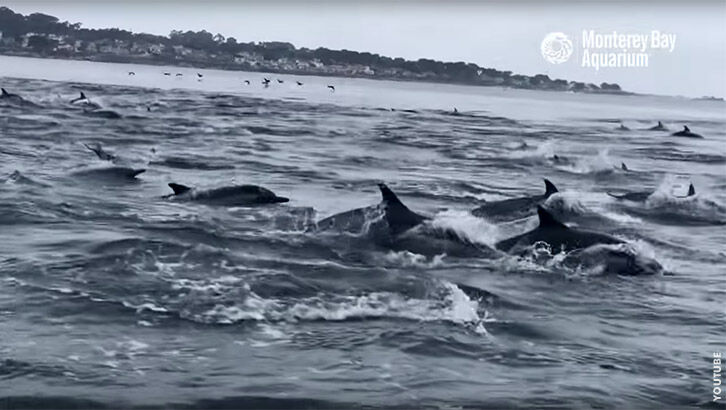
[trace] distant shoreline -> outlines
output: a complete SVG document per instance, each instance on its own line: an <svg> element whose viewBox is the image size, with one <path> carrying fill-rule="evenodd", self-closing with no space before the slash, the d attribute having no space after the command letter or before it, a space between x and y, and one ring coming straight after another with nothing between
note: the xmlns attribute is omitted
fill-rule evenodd
<svg viewBox="0 0 726 410"><path fill-rule="evenodd" d="M694 97L675 95L627 92L613 93L602 92L590 93L560 92L556 90L540 89L529 89L501 86L487 86L428 80L419 80L403 78L386 78L362 76L347 76L331 73L290 72L279 70L275 71L262 69L256 70L234 69L212 66L185 64L174 64L174 62L150 61L143 59L121 59L113 58L104 60L87 58L62 58L46 56L38 56L31 53L0 53L0 57L37 59L48 61L63 61L83 63L96 63L137 65L153 67L182 68L195 70L216 70L228 72L293 75L312 77L351 79L359 79L373 81L387 81L411 84L417 83L467 87L471 86L489 89L520 91L551 92L575 95L601 95L641 97L663 97L696 101L722 103L726 102L723 98L710 96ZM36 79L52 81L69 81L83 83L88 82L81 80L70 80L48 79L44 77L28 77L9 73L5 74L0 69L0 78ZM99 82L99 84L122 84L116 83Z"/></svg>
<svg viewBox="0 0 726 410"><path fill-rule="evenodd" d="M174 30L167 36L133 32L116 28L84 29L81 23L62 22L56 17L39 13L27 15L16 13L6 7L0 7L0 55L121 63L133 63L219 69L223 70L273 73L420 82L533 90L602 94L633 94L622 90L618 84L604 82L597 84L551 78L546 74L523 75L460 61L448 62L424 58L409 60L350 50L336 50L320 47L313 49L296 47L291 43L275 41L263 42L239 42L234 38L201 30L197 32Z"/></svg>
<svg viewBox="0 0 726 410"><path fill-rule="evenodd" d="M588 94L633 95L641 95L633 92L606 90L580 90L580 91L533 87L518 87L502 84L480 84L457 81L447 81L435 78L413 78L401 76L368 75L360 74L345 74L337 72L324 72L308 70L295 70L277 69L273 67L244 67L225 65L200 61L188 62L183 60L169 61L138 56L121 56L113 54L101 54L86 56L52 56L31 52L1 50L0 56L32 58L51 60L83 61L94 62L124 64L134 64L154 66L163 66L198 69L211 69L235 72L246 72L325 77L336 78L346 78L388 81L396 81L412 83L420 82L424 83L510 89L556 92L572 92Z"/></svg>

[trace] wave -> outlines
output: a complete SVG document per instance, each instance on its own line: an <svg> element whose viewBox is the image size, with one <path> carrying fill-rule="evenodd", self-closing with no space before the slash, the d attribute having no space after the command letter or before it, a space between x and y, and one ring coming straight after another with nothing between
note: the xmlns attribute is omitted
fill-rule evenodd
<svg viewBox="0 0 726 410"><path fill-rule="evenodd" d="M553 253L552 249L545 243L537 243L533 245L524 253L517 257L505 257L504 265L508 270L521 271L527 271L538 274L552 274L561 275L567 278L581 278L605 276L658 276L668 273L667 269L656 259L652 246L642 241L635 241L622 244L608 245L595 245L588 248L567 252Z"/></svg>
<svg viewBox="0 0 726 410"><path fill-rule="evenodd" d="M214 170L235 169L234 165L224 163L223 159L201 158L195 158L177 157L171 156L173 157L167 157L160 160L155 160L150 162L149 165L162 166L171 168L182 169Z"/></svg>
<svg viewBox="0 0 726 410"><path fill-rule="evenodd" d="M272 298L262 298L253 292L245 284L246 296L243 301L230 304L215 304L212 308L197 312L190 309L184 309L179 316L199 323L228 325L244 321L287 322L293 323L301 321L339 321L385 319L425 321L441 321L470 326L478 332L485 332L483 319L479 314L480 307L478 302L471 299L454 284L444 282L440 288L433 290L427 299L410 298L397 293L385 292L372 292L361 295L330 295L288 300Z"/></svg>
<svg viewBox="0 0 726 410"><path fill-rule="evenodd" d="M631 204L625 203L619 204L620 209L638 218L650 220L662 224L688 226L726 225L726 207L719 202L708 192L707 187L698 187L695 196L683 197L689 188L681 184L674 183L674 178L667 175L653 193L646 200L643 204Z"/></svg>
<svg viewBox="0 0 726 410"><path fill-rule="evenodd" d="M460 238L473 243L481 244L493 247L498 240L502 238L498 227L484 219L476 217L468 211L448 210L435 215L433 219L430 223L436 229L444 230L453 232Z"/></svg>
<svg viewBox="0 0 726 410"><path fill-rule="evenodd" d="M578 174L595 174L599 175L608 174L612 174L616 172L617 167L609 157L609 149L604 149L599 151L595 158L589 157L578 157L572 161L566 162L555 161L554 167L567 172Z"/></svg>

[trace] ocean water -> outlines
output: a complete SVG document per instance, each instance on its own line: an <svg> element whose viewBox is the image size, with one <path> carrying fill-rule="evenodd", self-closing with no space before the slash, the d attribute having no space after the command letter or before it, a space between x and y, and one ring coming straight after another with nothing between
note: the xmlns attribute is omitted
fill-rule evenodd
<svg viewBox="0 0 726 410"><path fill-rule="evenodd" d="M0 102L0 407L77 408L164 406L175 408L421 408L639 408L708 406L712 399L712 353L724 351L726 239L726 103L673 97L587 95L447 85L0 57L0 85L26 100ZM305 229L317 219L381 201L376 182L386 182L412 210L432 216L435 222L484 247L532 228L537 217L506 224L475 218L468 212L486 201L543 193L542 177L552 180L562 192L549 200L575 213L597 216L594 229L616 235L665 267L663 274L643 277L616 276L503 254L488 258L454 258L360 246L359 237ZM245 183L262 185L292 201L268 207L215 207L163 199L170 181L203 188ZM82 145L97 143L143 173L133 182L108 178L97 171L109 166ZM607 196L606 191L654 189L646 204L624 203ZM674 132L686 124L706 139L686 139L644 130L661 120ZM101 113L68 103L81 91L102 107ZM680 199L692 182L698 195ZM268 89L260 85L263 76L273 80ZM621 121L632 130L615 130Z"/></svg>

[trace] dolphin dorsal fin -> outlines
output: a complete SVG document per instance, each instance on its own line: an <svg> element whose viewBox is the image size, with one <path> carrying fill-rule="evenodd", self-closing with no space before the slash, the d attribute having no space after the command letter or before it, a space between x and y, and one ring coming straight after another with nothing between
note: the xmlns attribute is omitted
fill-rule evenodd
<svg viewBox="0 0 726 410"><path fill-rule="evenodd" d="M395 234L401 233L423 222L426 218L417 214L406 207L399 199L393 191L384 184L380 183L378 185L382 195L382 202L385 206L385 217L391 231Z"/></svg>
<svg viewBox="0 0 726 410"><path fill-rule="evenodd" d="M662 129L663 125L661 121L658 121L658 127L661 127Z"/></svg>
<svg viewBox="0 0 726 410"><path fill-rule="evenodd" d="M1 88L2 95L8 95L8 92L3 88Z"/></svg>
<svg viewBox="0 0 726 410"><path fill-rule="evenodd" d="M621 162L621 168L623 171L627 171L629 170L625 163L623 162Z"/></svg>
<svg viewBox="0 0 726 410"><path fill-rule="evenodd" d="M397 196L386 184L380 183L378 185L381 192L383 201L389 205L399 205L405 207Z"/></svg>
<svg viewBox="0 0 726 410"><path fill-rule="evenodd" d="M85 99L87 98L84 93L84 92L81 91L80 94L80 99Z"/></svg>
<svg viewBox="0 0 726 410"><path fill-rule="evenodd" d="M557 220L552 214L540 205L537 208L539 220L539 228L561 228L568 229L566 225Z"/></svg>
<svg viewBox="0 0 726 410"><path fill-rule="evenodd" d="M544 179L546 190L545 194L544 194L547 198L553 194L559 192L555 185L550 181L548 179Z"/></svg>
<svg viewBox="0 0 726 410"><path fill-rule="evenodd" d="M168 186L174 191L174 195L179 195L191 190L191 188L180 184L173 183L169 183Z"/></svg>
<svg viewBox="0 0 726 410"><path fill-rule="evenodd" d="M101 145L97 143L95 146L88 146L90 145L84 143L83 145L89 150L93 152L101 159L103 159L103 151Z"/></svg>
<svg viewBox="0 0 726 410"><path fill-rule="evenodd" d="M689 189L687 195L688 197L693 196L696 194L695 188L693 184L692 183L689 185Z"/></svg>
<svg viewBox="0 0 726 410"><path fill-rule="evenodd" d="M684 125L684 130L682 131L689 132L690 132L690 130L688 126Z"/></svg>

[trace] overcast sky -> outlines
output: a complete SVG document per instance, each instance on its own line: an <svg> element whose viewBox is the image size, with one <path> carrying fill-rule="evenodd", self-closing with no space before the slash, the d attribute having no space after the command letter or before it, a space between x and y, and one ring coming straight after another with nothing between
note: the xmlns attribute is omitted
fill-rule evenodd
<svg viewBox="0 0 726 410"><path fill-rule="evenodd" d="M639 92L693 96L713 95L723 97L726 93L726 1L597 2L585 0L549 3L532 1L520 2L368 2L348 0L341 2L301 2L261 1L257 2L120 0L68 1L35 0L9 1L0 0L1 4L21 13L42 12L91 28L116 27L133 31L167 35L172 29L208 31L234 37L239 41L287 41L299 46L366 51L407 59L430 58L448 61L463 61L528 75L544 73L554 78L592 82L617 82L625 89ZM595 30L602 33L616 31L626 34L648 34L653 30L677 35L673 53L661 51L651 52L648 68L605 68L598 71L580 65L582 30ZM556 65L546 62L540 54L540 44L545 34L556 31L566 33L575 42L575 53L568 62Z"/></svg>

